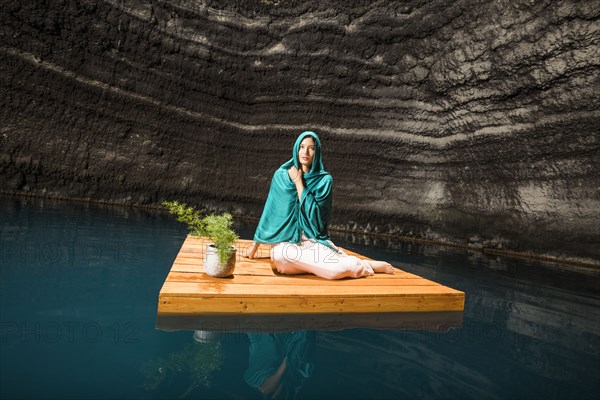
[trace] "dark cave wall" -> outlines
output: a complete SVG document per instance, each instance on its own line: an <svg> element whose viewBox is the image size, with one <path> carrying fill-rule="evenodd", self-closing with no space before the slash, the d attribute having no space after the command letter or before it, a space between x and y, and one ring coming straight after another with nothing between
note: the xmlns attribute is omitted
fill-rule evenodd
<svg viewBox="0 0 600 400"><path fill-rule="evenodd" d="M323 140L325 165L335 179L333 225L337 227L571 257L600 259L599 77L600 7L596 1L384 1L380 2L286 1L48 1L32 2L6 1L1 4L0 35L0 120L0 191L155 205L166 199L180 199L205 208L259 216L273 169L291 157L292 141L304 130L315 130Z"/></svg>

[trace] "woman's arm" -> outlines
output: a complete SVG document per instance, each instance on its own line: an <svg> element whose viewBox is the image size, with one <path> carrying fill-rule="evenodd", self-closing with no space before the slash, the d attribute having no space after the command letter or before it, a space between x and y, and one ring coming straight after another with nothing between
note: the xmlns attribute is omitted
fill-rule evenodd
<svg viewBox="0 0 600 400"><path fill-rule="evenodd" d="M288 171L288 173L295 185L298 193L298 198L300 201L304 187L304 186L302 178L303 176L303 170L299 169L294 166L292 166Z"/></svg>
<svg viewBox="0 0 600 400"><path fill-rule="evenodd" d="M310 227L312 237L316 238L327 232L327 228L331 211L332 201L332 180L331 176L324 176L318 184L310 189L306 188L302 192L300 200L300 208L299 221L306 227Z"/></svg>

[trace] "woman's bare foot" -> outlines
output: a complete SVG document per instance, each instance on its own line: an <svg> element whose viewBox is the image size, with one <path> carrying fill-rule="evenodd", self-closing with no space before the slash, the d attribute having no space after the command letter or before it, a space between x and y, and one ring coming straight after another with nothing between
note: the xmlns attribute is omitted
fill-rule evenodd
<svg viewBox="0 0 600 400"><path fill-rule="evenodd" d="M395 269L390 263L383 261L368 260L368 261L372 268L375 273L381 273L394 274Z"/></svg>
<svg viewBox="0 0 600 400"><path fill-rule="evenodd" d="M245 249L242 255L243 257L253 259L255 258L255 255L259 247L259 243L253 242L252 245Z"/></svg>

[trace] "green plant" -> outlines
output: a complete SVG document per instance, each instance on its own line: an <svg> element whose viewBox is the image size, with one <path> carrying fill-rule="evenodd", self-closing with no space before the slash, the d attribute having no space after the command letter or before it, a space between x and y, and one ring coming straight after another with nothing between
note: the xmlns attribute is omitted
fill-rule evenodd
<svg viewBox="0 0 600 400"><path fill-rule="evenodd" d="M221 368L223 361L223 356L219 342L212 342L208 343L189 343L179 352L170 353L166 358L159 358L149 361L142 365L142 371L145 377L144 386L146 390L156 390L166 385L177 378L189 382L189 386L187 390L178 397L182 398L186 397L194 389L201 386L209 387L214 373Z"/></svg>
<svg viewBox="0 0 600 400"><path fill-rule="evenodd" d="M226 263L231 253L233 244L240 238L231 227L233 221L231 214L225 213L218 215L212 214L201 218L201 213L185 203L180 203L177 201L164 201L163 204L169 209L170 213L176 216L178 221L187 224L190 234L194 236L203 236L208 237L213 241L221 262Z"/></svg>

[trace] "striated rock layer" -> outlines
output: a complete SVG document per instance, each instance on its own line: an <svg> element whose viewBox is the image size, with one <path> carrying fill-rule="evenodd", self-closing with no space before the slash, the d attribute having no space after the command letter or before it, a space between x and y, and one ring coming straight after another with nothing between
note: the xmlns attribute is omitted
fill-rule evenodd
<svg viewBox="0 0 600 400"><path fill-rule="evenodd" d="M325 166L334 175L334 227L384 233L589 260L600 260L600 100L600 3L588 1L462 0L418 1L153 1L133 0L21 2L7 0L0 7L0 191L38 194L139 204L158 204L164 199L179 199L210 209L260 216L273 169L291 157L291 144L304 129L318 131L323 141Z"/></svg>

